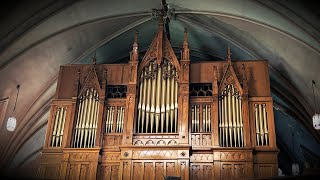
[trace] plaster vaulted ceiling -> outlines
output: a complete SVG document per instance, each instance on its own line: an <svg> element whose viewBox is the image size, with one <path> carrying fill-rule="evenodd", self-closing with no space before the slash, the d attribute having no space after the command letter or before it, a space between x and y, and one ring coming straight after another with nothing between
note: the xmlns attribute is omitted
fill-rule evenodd
<svg viewBox="0 0 320 180"><path fill-rule="evenodd" d="M89 63L94 50L97 50L98 63L123 63L128 61L129 52L132 48L133 32L139 29L139 51L143 54L147 49L157 29L157 21L153 20L151 16L152 8L160 8L160 1L139 0L133 1L126 0L56 1L30 1L18 4L9 12L0 18L0 99L10 97L4 121L11 113L13 109L17 83L21 85L16 114L18 121L18 126L14 132L5 131L5 122L0 129L0 166L4 169L18 169L30 164L35 165L28 167L36 167L39 152L43 144L50 103L55 92L59 66L71 63ZM288 124L290 118L296 120L297 124L307 130L308 137L314 138L309 147L319 147L319 132L313 130L311 119L314 107L312 99L311 79L320 83L318 72L320 65L320 37L319 12L312 9L312 5L305 6L299 1L225 0L202 0L201 3L190 0L167 0L170 7L175 9L176 18L170 22L170 32L172 45L178 56L182 45L184 27L188 29L192 61L212 61L225 59L227 46L231 48L233 60L243 60L268 59L270 66L271 89L274 96L276 109L289 116L284 122L282 115L276 116L278 122ZM319 84L317 98L320 99Z"/></svg>

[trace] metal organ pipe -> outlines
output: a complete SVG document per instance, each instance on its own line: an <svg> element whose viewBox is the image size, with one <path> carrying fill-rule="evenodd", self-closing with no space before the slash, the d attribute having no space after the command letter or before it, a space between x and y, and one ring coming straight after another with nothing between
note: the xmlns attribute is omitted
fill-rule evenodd
<svg viewBox="0 0 320 180"><path fill-rule="evenodd" d="M161 81L162 77L161 79L162 70L160 65L157 65L158 67L156 83L156 100L155 117L156 125L155 132L158 133L159 128L160 112L160 101L161 85Z"/></svg>
<svg viewBox="0 0 320 180"><path fill-rule="evenodd" d="M169 132L168 128L169 128L170 112L170 70L171 72L170 64L168 64L167 67L167 71L166 86L167 90L166 88L166 132Z"/></svg>
<svg viewBox="0 0 320 180"><path fill-rule="evenodd" d="M140 124L142 109L142 102L143 98L142 96L143 88L144 84L143 81L142 81L140 85L139 91L140 91L141 96L139 96L138 111L138 121L137 128L137 132L140 132ZM140 80L144 80L143 79L143 72L140 77Z"/></svg>
<svg viewBox="0 0 320 180"><path fill-rule="evenodd" d="M173 133L177 131L178 105L178 90L177 73L175 67L171 63L166 60L163 60L160 65L153 61L147 66L143 69L142 74L146 74L143 76L141 76L140 85L138 109L137 130L138 133Z"/></svg>
<svg viewBox="0 0 320 180"><path fill-rule="evenodd" d="M175 93L174 91L175 98L175 102L174 109L175 113L174 111L175 117L174 115L175 123L175 132L177 132L177 129L178 125L177 127L178 112L178 84L177 77L178 79L177 72L175 72L175 78L174 76L175 80Z"/></svg>
<svg viewBox="0 0 320 180"><path fill-rule="evenodd" d="M170 91L171 91L170 97L171 99L170 114L170 132L173 132L173 128L174 116L174 110L175 112L174 108L175 110L174 106L175 102L174 103L175 99L175 94L174 96L175 88L175 72L174 68L172 68L171 75L171 87Z"/></svg>
<svg viewBox="0 0 320 180"><path fill-rule="evenodd" d="M142 117L141 121L142 127L141 131L143 134L144 130L144 124L145 118L146 112L145 114L146 108L146 103L147 99L146 95L147 89L147 71L144 72L143 88L143 91L142 98L143 96L142 100L143 98L142 109Z"/></svg>
<svg viewBox="0 0 320 180"><path fill-rule="evenodd" d="M239 120L240 124L240 134L241 146L242 148L244 144L243 139L243 125L242 112L243 114L242 109L242 100L239 98L238 102L239 100L239 110L240 114L239 112L240 118L240 122Z"/></svg>
<svg viewBox="0 0 320 180"><path fill-rule="evenodd" d="M152 64L151 63L148 69L149 70L148 73L148 77L149 75L148 79L147 92L146 107L145 112L146 110L146 132L148 132L149 120L150 107L151 97L150 98L151 90L151 76L150 78L152 71L151 73L151 68Z"/></svg>
<svg viewBox="0 0 320 180"><path fill-rule="evenodd" d="M266 109L266 104L262 104L263 114L264 129L265 135L264 133L265 143L266 141L265 145L269 145L268 131L268 127L267 122L268 124Z"/></svg>
<svg viewBox="0 0 320 180"><path fill-rule="evenodd" d="M165 99L166 83L166 66L164 66L166 65L162 66L161 83L161 110L160 108L161 116L161 133L165 132L164 131L164 127L165 115L166 108L165 110Z"/></svg>
<svg viewBox="0 0 320 180"><path fill-rule="evenodd" d="M236 88L232 85L227 85L221 92L218 104L219 108L218 112L219 114L218 119L219 117L219 134L220 146L225 147L243 147L243 129L242 108L240 95Z"/></svg>
<svg viewBox="0 0 320 180"><path fill-rule="evenodd" d="M151 96L151 101L150 114L151 128L150 126L151 133L153 133L153 129L155 117L155 108L156 90L157 86L156 85L156 77L158 73L156 72L157 68L157 64L153 64L152 67L152 74L151 79L152 77L152 82L151 89L152 87Z"/></svg>

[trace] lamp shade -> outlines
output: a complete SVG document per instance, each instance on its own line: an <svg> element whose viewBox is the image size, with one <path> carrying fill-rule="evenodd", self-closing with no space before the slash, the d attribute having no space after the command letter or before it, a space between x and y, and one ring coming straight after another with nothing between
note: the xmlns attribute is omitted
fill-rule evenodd
<svg viewBox="0 0 320 180"><path fill-rule="evenodd" d="M293 163L292 166L292 175L299 175L299 164L297 163Z"/></svg>
<svg viewBox="0 0 320 180"><path fill-rule="evenodd" d="M16 126L16 118L12 116L10 118L9 116L6 127L8 131L14 131Z"/></svg>
<svg viewBox="0 0 320 180"><path fill-rule="evenodd" d="M319 130L320 128L320 114L315 114L313 117L313 125L315 129Z"/></svg>

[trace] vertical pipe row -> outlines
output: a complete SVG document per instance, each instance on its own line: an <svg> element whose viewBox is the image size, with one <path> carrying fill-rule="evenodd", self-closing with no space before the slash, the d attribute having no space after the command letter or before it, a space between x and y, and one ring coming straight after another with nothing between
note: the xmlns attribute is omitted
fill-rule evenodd
<svg viewBox="0 0 320 180"><path fill-rule="evenodd" d="M173 65L168 61L164 60L160 65L155 62L151 62L143 71L141 76L140 85L138 109L138 117L136 125L138 133L173 133L177 131L178 105L178 90L177 73Z"/></svg>
<svg viewBox="0 0 320 180"><path fill-rule="evenodd" d="M98 95L97 91L92 88L86 91L79 99L78 111L77 116L75 128L73 147L78 148L89 148L93 146L94 146L95 136L97 125L98 116L99 108L99 102ZM110 109L107 110L108 118L111 114ZM106 127L106 131L109 131L109 125L107 122ZM64 125L62 125L62 128L64 128Z"/></svg>
<svg viewBox="0 0 320 180"><path fill-rule="evenodd" d="M218 102L218 110L219 116L218 114L219 122L219 138L220 146L225 147L243 147L243 130L242 109L241 98L239 93L233 85L227 85L223 91L221 93Z"/></svg>
<svg viewBox="0 0 320 180"><path fill-rule="evenodd" d="M124 122L125 112L125 107L117 106L118 107L112 106L108 106L110 107L107 107L106 127L105 133L122 133L123 131ZM114 113L116 113L116 119L114 119ZM114 124L115 122L115 128L113 131Z"/></svg>
<svg viewBox="0 0 320 180"><path fill-rule="evenodd" d="M211 132L211 106L209 105L192 105L191 108L191 128L192 132ZM218 120L220 121L219 126L220 127L222 126L221 122L221 118ZM200 119L200 113L202 113L202 119Z"/></svg>
<svg viewBox="0 0 320 180"><path fill-rule="evenodd" d="M267 119L266 104L254 104L255 110L255 117L256 135L256 145L259 146L265 146L269 145L268 128L267 122L268 123Z"/></svg>
<svg viewBox="0 0 320 180"><path fill-rule="evenodd" d="M66 116L66 108L64 107L58 107L55 113L54 123L51 141L51 147L61 147L63 135L64 128Z"/></svg>

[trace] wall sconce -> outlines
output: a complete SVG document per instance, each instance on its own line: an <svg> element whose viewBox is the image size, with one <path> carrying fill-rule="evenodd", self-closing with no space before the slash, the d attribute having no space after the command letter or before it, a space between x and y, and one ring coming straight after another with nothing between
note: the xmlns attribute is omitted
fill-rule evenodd
<svg viewBox="0 0 320 180"><path fill-rule="evenodd" d="M6 127L8 131L14 131L16 127L16 121L15 112L16 108L17 100L19 93L20 85L17 85L17 92L14 108L12 114L8 119Z"/></svg>

